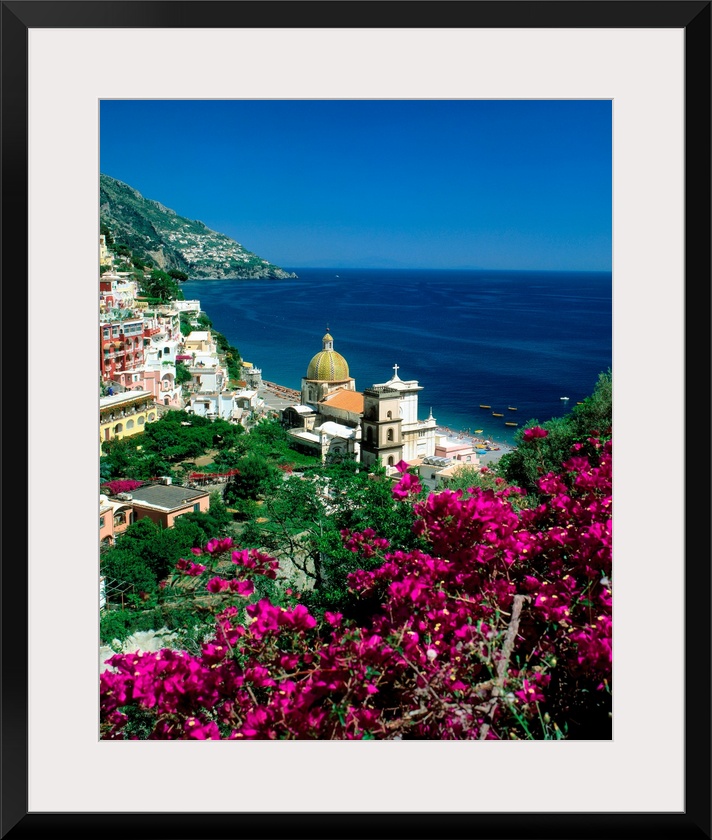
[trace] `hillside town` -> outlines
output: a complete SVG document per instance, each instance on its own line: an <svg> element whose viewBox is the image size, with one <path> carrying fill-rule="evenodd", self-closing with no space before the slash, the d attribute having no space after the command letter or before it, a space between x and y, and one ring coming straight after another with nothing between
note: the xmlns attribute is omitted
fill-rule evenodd
<svg viewBox="0 0 712 840"><path fill-rule="evenodd" d="M448 486L464 466L479 471L487 455L498 456L500 447L450 434L438 427L431 408L427 419L419 419L419 393L423 390L417 380L401 379L397 363L389 380L358 390L346 359L335 349L335 341L328 328L310 359L305 359L305 372L299 392L262 378L262 369L242 359L230 369L224 338L213 330L199 300L152 298L141 289L143 284L130 260L116 253L101 234L99 296L100 361L99 450L103 455L107 444L137 435L170 412L238 425L248 432L265 417L278 421L287 434L290 448L321 463L347 457L370 468L379 463L395 483L404 469L416 474L423 486L431 491ZM205 466L206 472L188 472L179 485L170 476L154 476L151 481L132 482L129 489L105 481L100 488L99 539L102 548L113 546L130 525L145 518L162 528L172 528L179 516L210 511L211 491L223 492L235 470L216 472Z"/></svg>

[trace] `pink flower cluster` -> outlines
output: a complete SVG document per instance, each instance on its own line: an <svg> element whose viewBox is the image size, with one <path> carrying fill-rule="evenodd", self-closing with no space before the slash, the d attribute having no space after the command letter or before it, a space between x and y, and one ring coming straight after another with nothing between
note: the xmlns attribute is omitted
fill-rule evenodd
<svg viewBox="0 0 712 840"><path fill-rule="evenodd" d="M144 482L131 479L117 479L103 483L102 488L111 495L115 495L121 493L130 492L142 486Z"/></svg>
<svg viewBox="0 0 712 840"><path fill-rule="evenodd" d="M367 528L360 532L350 532L346 530L341 532L345 547L352 552L360 554L363 558L372 558L377 552L381 552L388 548L389 544L388 540L377 537L373 529Z"/></svg>
<svg viewBox="0 0 712 840"><path fill-rule="evenodd" d="M181 560L178 572L198 575L209 591L237 601L220 607L213 637L204 643L199 657L175 651L113 656L101 679L101 737L125 739L132 708L151 714L155 722L151 739L485 739L550 737L546 721L558 719L559 733L567 726L567 709L596 702L612 684L611 444L596 441L591 459L576 451L558 473L541 477L539 506L516 511L509 500L518 488L439 492L414 502L417 532L426 540L428 551L390 551L388 541L369 531L341 534L349 550L383 561L374 571L359 570L348 577L354 596L373 598L381 606L359 622L328 610L320 621L301 604L284 608L263 597L252 601L254 575L276 576L278 561L252 549L234 549L231 541L212 541L200 552L205 568ZM403 469L399 483L404 500L414 493L413 477Z"/></svg>

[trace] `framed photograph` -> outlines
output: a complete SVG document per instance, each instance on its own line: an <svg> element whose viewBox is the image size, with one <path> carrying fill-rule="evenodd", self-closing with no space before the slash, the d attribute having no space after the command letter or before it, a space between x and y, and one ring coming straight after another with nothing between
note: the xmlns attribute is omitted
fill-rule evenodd
<svg viewBox="0 0 712 840"><path fill-rule="evenodd" d="M18 838L67 830L74 836L182 838L242 837L283 838L297 831L311 837L710 838L710 420L710 0L422 2L197 2L193 0L134 2L2 1L2 245L5 442L4 556L2 566L2 837ZM615 577L613 738L545 740L283 740L226 741L99 740L96 488L99 484L96 331L101 138L110 135L114 146L137 147L156 115L101 106L103 102L182 101L454 101L609 102L612 116L613 397L616 450L613 471ZM190 128L165 117L157 141ZM200 124L205 133L229 132L232 126L211 117ZM261 126L268 143L270 131L289 132L289 125ZM179 179L184 164L170 160Z"/></svg>

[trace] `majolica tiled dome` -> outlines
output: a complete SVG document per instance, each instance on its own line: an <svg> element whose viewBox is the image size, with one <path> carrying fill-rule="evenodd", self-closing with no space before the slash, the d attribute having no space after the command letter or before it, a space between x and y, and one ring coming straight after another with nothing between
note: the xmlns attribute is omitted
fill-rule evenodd
<svg viewBox="0 0 712 840"><path fill-rule="evenodd" d="M344 357L333 349L333 337L327 332L322 339L323 349L314 356L309 364L306 378L311 380L328 381L342 381L350 378L348 365Z"/></svg>

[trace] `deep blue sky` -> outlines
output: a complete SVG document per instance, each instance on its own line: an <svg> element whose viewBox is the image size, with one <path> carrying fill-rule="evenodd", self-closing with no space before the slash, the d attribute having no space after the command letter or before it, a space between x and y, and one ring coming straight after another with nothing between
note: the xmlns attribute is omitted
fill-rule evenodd
<svg viewBox="0 0 712 840"><path fill-rule="evenodd" d="M133 186L141 194L229 236L267 260L286 268L326 266L358 267L610 270L612 263L612 114L610 100L116 100L101 102L100 171Z"/></svg>

